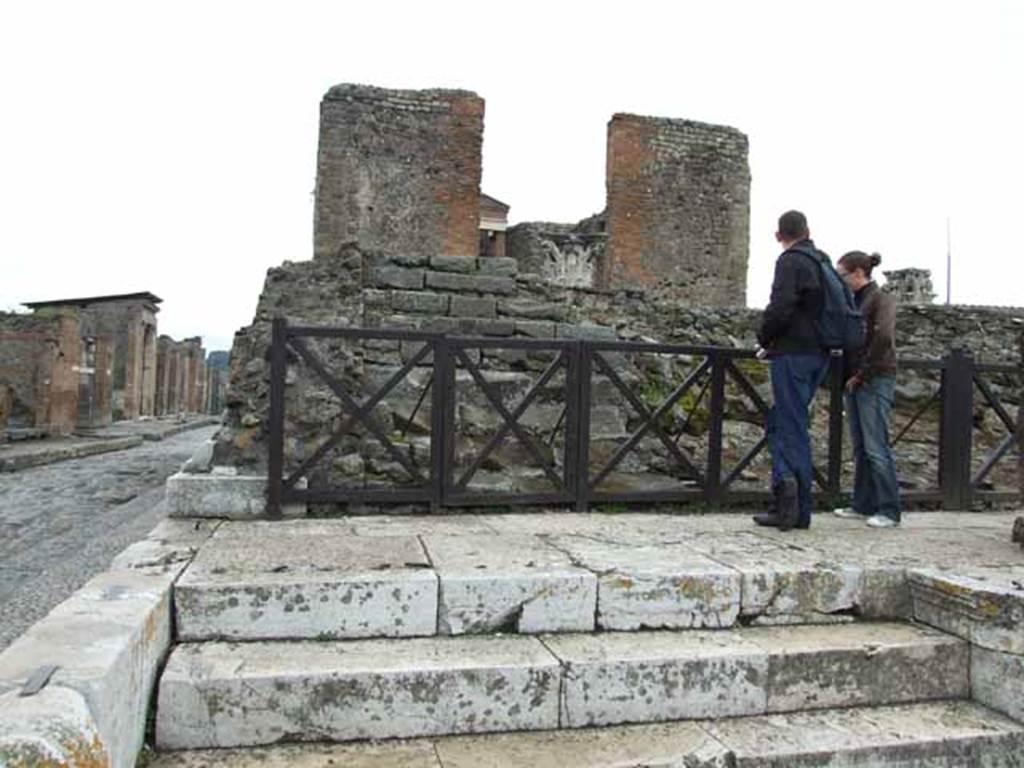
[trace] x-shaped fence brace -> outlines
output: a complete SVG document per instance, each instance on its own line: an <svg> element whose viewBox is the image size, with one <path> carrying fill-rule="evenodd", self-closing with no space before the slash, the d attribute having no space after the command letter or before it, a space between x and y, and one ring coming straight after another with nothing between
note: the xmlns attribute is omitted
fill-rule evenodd
<svg viewBox="0 0 1024 768"><path fill-rule="evenodd" d="M558 356L545 370L520 401L513 411L509 412L495 386L486 380L479 368L470 358L462 347L455 346L453 351L503 420L498 430L455 485L455 490L459 492L465 491L470 480L490 454L503 442L509 431L513 432L519 441L531 454L557 490L569 491L566 481L556 473L551 463L546 459L537 447L532 438L523 428L519 420L543 388L567 360L565 350L559 350Z"/></svg>
<svg viewBox="0 0 1024 768"><path fill-rule="evenodd" d="M330 373L299 337L288 337L288 343L302 359L327 385L341 401L343 410L349 413L348 419L297 469L284 482L284 487L290 488L345 437L356 423L362 423L366 428L381 444L393 459L400 464L413 479L425 487L428 482L405 453L399 450L372 416L372 411L411 370L429 355L431 346L425 343L398 371L391 376L381 389L360 406L341 382Z"/></svg>
<svg viewBox="0 0 1024 768"><path fill-rule="evenodd" d="M1017 425L1002 403L979 373L975 373L973 380L975 385L996 414L1008 433L998 447L986 458L978 472L971 480L972 486L976 488L981 484L1000 460L1007 454L1017 441ZM1017 407L1024 408L1024 402Z"/></svg>

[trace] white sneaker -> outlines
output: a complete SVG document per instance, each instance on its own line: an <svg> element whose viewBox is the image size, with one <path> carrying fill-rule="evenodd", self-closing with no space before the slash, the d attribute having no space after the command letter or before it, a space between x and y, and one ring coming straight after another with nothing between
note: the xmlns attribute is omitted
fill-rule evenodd
<svg viewBox="0 0 1024 768"><path fill-rule="evenodd" d="M864 516L850 507L843 508L836 508L832 510L835 516L846 519L863 519Z"/></svg>
<svg viewBox="0 0 1024 768"><path fill-rule="evenodd" d="M866 523L869 527L878 528L891 528L898 527L900 523L887 516L881 515L874 515L867 519Z"/></svg>

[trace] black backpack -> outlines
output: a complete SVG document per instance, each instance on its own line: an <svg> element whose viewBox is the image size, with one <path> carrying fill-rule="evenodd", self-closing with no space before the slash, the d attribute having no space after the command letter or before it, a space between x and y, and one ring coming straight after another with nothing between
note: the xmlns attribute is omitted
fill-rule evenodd
<svg viewBox="0 0 1024 768"><path fill-rule="evenodd" d="M866 328L864 317L856 305L852 291L837 272L827 256L823 252L792 248L793 252L802 254L813 260L819 267L822 280L823 304L818 323L819 338L823 348L831 350L855 350L861 348L865 342Z"/></svg>

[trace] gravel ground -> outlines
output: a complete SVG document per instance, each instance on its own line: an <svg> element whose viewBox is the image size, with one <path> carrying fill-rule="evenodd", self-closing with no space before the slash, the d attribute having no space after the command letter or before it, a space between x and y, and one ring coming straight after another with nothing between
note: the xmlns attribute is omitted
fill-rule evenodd
<svg viewBox="0 0 1024 768"><path fill-rule="evenodd" d="M131 449L32 468L0 476L0 651L98 572L106 570L112 558L130 544L144 537L165 515L163 493L165 480L205 441L215 433L217 427L205 427Z"/></svg>

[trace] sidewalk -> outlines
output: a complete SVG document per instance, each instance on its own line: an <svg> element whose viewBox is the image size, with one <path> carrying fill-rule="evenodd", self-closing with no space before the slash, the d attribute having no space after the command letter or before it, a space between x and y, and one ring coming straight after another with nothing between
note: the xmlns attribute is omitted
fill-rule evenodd
<svg viewBox="0 0 1024 768"><path fill-rule="evenodd" d="M159 441L183 432L221 423L219 417L199 414L193 414L183 418L174 416L117 422L86 435L76 435L19 441L0 444L0 472L13 472L32 467L114 451L137 447L145 441Z"/></svg>

